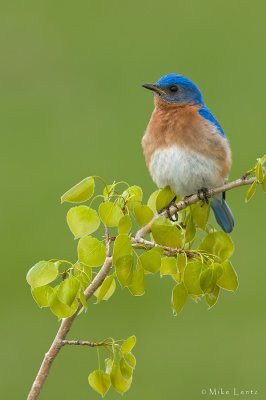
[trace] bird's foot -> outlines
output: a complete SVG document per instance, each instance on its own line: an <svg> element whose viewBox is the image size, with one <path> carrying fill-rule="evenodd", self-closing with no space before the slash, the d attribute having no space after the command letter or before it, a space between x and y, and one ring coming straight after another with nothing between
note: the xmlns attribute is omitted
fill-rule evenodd
<svg viewBox="0 0 266 400"><path fill-rule="evenodd" d="M202 205L203 207L204 203L209 204L208 189L209 188L204 187L200 189L199 189L197 193L198 199L202 201Z"/></svg>
<svg viewBox="0 0 266 400"><path fill-rule="evenodd" d="M177 222L178 220L178 214L177 210L172 214L170 211L171 206L176 208L176 202L175 204L176 196L168 205L161 210L160 209L159 214L165 211L169 220L173 222Z"/></svg>

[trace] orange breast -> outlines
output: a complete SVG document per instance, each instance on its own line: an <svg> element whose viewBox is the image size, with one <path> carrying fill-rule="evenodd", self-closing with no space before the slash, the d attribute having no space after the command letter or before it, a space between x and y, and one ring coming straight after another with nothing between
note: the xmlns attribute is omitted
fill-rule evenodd
<svg viewBox="0 0 266 400"><path fill-rule="evenodd" d="M155 96L155 107L150 120L145 134L142 140L142 145L147 166L149 166L152 156L156 150L173 146L175 146L198 153L210 158L216 163L223 178L226 179L231 167L231 157L229 144L226 138L222 137L216 130L215 126L202 118L198 112L199 107L194 105L178 105L164 102L157 96Z"/></svg>

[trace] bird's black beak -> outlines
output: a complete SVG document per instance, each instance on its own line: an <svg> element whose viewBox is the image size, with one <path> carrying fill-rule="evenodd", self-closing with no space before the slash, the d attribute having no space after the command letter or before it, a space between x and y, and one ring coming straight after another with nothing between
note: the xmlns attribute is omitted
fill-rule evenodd
<svg viewBox="0 0 266 400"><path fill-rule="evenodd" d="M163 94L164 93L162 89L156 84L148 83L146 83L141 86L143 87L154 92L159 95Z"/></svg>

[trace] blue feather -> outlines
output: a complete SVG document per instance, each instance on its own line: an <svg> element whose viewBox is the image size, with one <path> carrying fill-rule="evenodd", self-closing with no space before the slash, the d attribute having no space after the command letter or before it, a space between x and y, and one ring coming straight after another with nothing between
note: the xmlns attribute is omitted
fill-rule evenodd
<svg viewBox="0 0 266 400"><path fill-rule="evenodd" d="M230 233L233 230L234 226L234 219L231 211L229 207L223 197L224 196L220 196L218 197L214 197L211 202L211 206L215 216L217 222L226 233Z"/></svg>
<svg viewBox="0 0 266 400"><path fill-rule="evenodd" d="M210 122L216 127L218 132L219 132L224 138L225 134L221 126L209 109L204 105L199 109L199 114L205 119Z"/></svg>

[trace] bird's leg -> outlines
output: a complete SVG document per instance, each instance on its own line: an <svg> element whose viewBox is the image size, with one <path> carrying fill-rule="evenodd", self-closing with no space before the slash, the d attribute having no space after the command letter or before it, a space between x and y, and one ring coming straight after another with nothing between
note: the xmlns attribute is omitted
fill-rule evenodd
<svg viewBox="0 0 266 400"><path fill-rule="evenodd" d="M197 192L198 199L202 201L202 205L203 207L204 203L209 204L208 192L208 188L204 187L200 189Z"/></svg>
<svg viewBox="0 0 266 400"><path fill-rule="evenodd" d="M172 206L176 206L175 200L176 202L176 195L173 200L165 207L161 210L160 209L159 214L163 212L164 211L166 211L168 218L173 222L177 222L178 220L178 215L177 211L172 215L171 216L170 209Z"/></svg>

